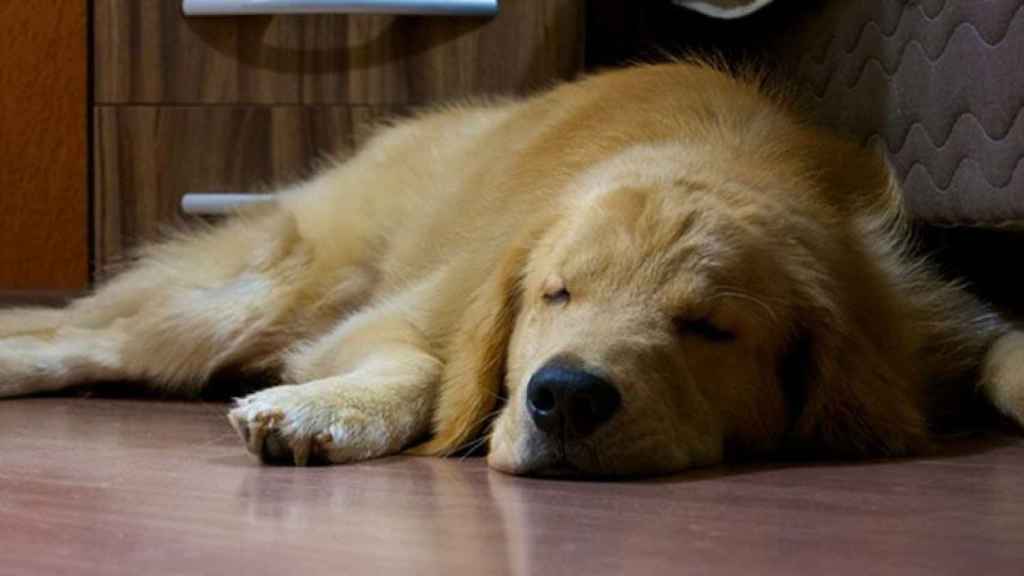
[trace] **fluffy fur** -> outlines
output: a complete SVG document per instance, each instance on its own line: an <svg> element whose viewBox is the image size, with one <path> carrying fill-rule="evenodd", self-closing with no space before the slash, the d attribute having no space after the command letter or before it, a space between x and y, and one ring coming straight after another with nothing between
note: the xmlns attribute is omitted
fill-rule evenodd
<svg viewBox="0 0 1024 576"><path fill-rule="evenodd" d="M594 474L664 473L750 454L900 455L928 448L931 423L978 386L1002 412L1024 422L1024 336L909 253L898 191L877 156L802 123L752 82L700 65L678 63L609 72L524 100L444 108L383 130L353 157L280 194L273 208L242 214L220 226L149 247L129 270L64 310L12 310L0 315L0 396L15 396L108 379L143 380L167 390L195 392L220 368L278 372L286 383L240 399L228 416L251 452L272 460L349 462L403 451L443 456L488 440L490 465L513 474L566 470ZM539 432L524 410L527 382L542 364L558 356L601 373L621 392L622 406L610 421L581 441L556 441Z"/></svg>

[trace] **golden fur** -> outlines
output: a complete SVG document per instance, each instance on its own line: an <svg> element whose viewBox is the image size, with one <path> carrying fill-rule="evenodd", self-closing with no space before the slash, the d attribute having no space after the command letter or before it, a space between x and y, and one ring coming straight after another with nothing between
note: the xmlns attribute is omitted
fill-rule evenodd
<svg viewBox="0 0 1024 576"><path fill-rule="evenodd" d="M883 162L867 151L804 125L753 82L700 65L677 63L605 73L525 100L448 107L382 130L360 153L281 193L274 207L243 214L209 231L194 233L148 248L132 268L64 310L14 310L0 314L0 396L20 395L98 380L141 379L168 390L196 391L222 367L278 372L286 383L239 399L229 417L251 451L268 459L351 461L411 450L420 454L449 454L489 439L489 464L510 473L579 472L597 474L663 473L751 454L896 455L925 449L933 417L957 408L950 400L978 385L1000 410L1024 422L1024 334L1016 332L955 285L940 281L907 248L900 198ZM545 437L526 416L525 391L532 374L553 358L566 358L611 380L623 399L617 413L590 436L579 441Z"/></svg>

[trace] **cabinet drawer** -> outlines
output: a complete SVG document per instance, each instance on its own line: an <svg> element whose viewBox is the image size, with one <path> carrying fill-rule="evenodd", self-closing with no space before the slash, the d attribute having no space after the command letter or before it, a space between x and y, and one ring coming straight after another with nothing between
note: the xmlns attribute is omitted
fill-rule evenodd
<svg viewBox="0 0 1024 576"><path fill-rule="evenodd" d="M154 238L162 226L180 221L180 201L183 194L199 192L261 192L309 175L320 157L348 152L380 121L395 114L396 109L359 106L218 106L214 107L126 106L100 106L95 109L95 190L93 218L97 270L101 271L138 242Z"/></svg>
<svg viewBox="0 0 1024 576"><path fill-rule="evenodd" d="M477 94L520 92L573 76L582 66L584 41L583 2L576 0L502 0L500 14L493 18L357 15L303 15L219 17L183 17L181 0L94 0L94 43L95 101L100 104L296 103L395 104L418 104Z"/></svg>

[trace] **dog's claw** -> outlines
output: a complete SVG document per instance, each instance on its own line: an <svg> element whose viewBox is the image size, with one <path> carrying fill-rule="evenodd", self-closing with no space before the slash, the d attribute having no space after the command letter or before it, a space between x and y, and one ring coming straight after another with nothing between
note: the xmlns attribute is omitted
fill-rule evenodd
<svg viewBox="0 0 1024 576"><path fill-rule="evenodd" d="M266 460L267 442L268 436L280 419L280 415L272 413L256 414L251 420L242 415L238 410L233 410L228 416L230 422L241 438L249 452Z"/></svg>
<svg viewBox="0 0 1024 576"><path fill-rule="evenodd" d="M266 444L266 438L269 431L265 425L257 425L250 435L250 440L247 445L248 451L253 454L262 456L265 444Z"/></svg>
<svg viewBox="0 0 1024 576"><path fill-rule="evenodd" d="M322 450L326 450L333 442L333 436L328 432L323 432L318 434L314 437L314 441L318 448Z"/></svg>
<svg viewBox="0 0 1024 576"><path fill-rule="evenodd" d="M294 464L297 466L307 466L309 459L311 446L308 440L303 439L296 442L292 443L291 448Z"/></svg>
<svg viewBox="0 0 1024 576"><path fill-rule="evenodd" d="M247 418L239 408L229 412L228 419L245 444L248 452L259 457L264 463L280 463L290 460L297 466L308 466L312 456L324 454L332 439L330 433L321 433L311 437L288 439L281 433L280 428L285 416L281 410L274 410L258 413Z"/></svg>

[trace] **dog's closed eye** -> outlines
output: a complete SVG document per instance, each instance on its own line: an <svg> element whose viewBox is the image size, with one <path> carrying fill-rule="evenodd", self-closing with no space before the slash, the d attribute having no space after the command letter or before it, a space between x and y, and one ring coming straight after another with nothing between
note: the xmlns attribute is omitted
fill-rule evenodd
<svg viewBox="0 0 1024 576"><path fill-rule="evenodd" d="M720 343L735 340L735 334L728 330L720 327L706 317L677 316L673 318L673 323L676 333L682 336L695 336L710 342Z"/></svg>
<svg viewBox="0 0 1024 576"><path fill-rule="evenodd" d="M542 297L545 303L550 304L564 304L569 302L571 296L563 279L558 276L551 276L544 282Z"/></svg>
<svg viewBox="0 0 1024 576"><path fill-rule="evenodd" d="M571 296L569 292L566 288L563 287L553 291L545 291L542 297L545 302L549 304L558 304L567 303L570 299Z"/></svg>

